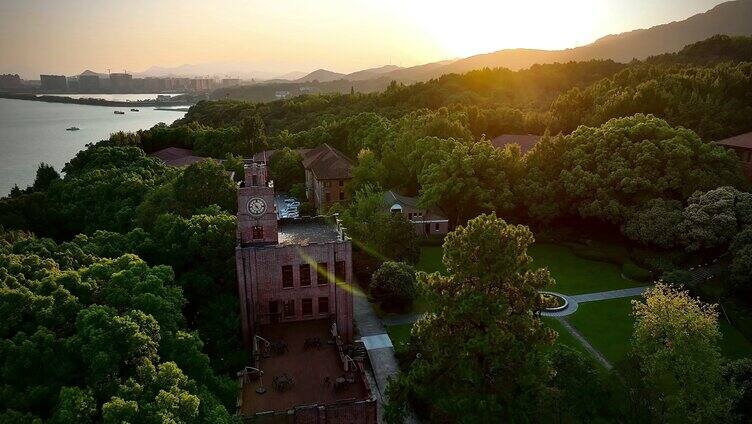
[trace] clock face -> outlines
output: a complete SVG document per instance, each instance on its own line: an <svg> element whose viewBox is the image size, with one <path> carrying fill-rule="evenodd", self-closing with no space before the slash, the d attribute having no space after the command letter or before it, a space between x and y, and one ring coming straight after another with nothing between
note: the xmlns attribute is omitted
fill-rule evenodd
<svg viewBox="0 0 752 424"><path fill-rule="evenodd" d="M266 203L263 199L259 198L252 198L248 201L247 208L249 213L254 216L262 216L265 212L267 207Z"/></svg>

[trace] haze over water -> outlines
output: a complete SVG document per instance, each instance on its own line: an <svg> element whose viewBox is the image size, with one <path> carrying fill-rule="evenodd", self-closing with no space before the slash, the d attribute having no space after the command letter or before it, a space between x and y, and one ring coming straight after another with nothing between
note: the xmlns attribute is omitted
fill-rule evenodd
<svg viewBox="0 0 752 424"><path fill-rule="evenodd" d="M155 110L150 107L145 108L139 107L139 112L131 112L128 107L113 107L47 103L35 101L0 99L0 196L6 196L14 185L24 188L33 183L37 167L40 162L50 163L59 173L65 164L77 154L86 144L108 138L111 133L119 131L134 131L140 129L147 129L160 122L169 124L184 116L185 112ZM80 127L80 131L65 131L72 126ZM125 111L125 115L114 115L115 110Z"/></svg>

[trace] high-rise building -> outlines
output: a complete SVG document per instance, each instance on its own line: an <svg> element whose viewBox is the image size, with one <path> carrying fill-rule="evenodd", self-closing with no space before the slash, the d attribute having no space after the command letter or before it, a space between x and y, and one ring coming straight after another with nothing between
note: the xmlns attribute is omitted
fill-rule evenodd
<svg viewBox="0 0 752 424"><path fill-rule="evenodd" d="M40 75L41 87L42 91L67 91L68 87L67 83L67 79L65 75Z"/></svg>
<svg viewBox="0 0 752 424"><path fill-rule="evenodd" d="M132 88L132 75L125 73L113 73L109 75L110 85L110 90L114 92L121 93L130 92Z"/></svg>
<svg viewBox="0 0 752 424"><path fill-rule="evenodd" d="M95 93L100 91L100 79L98 75L87 75L83 74L78 76L79 91L86 93Z"/></svg>

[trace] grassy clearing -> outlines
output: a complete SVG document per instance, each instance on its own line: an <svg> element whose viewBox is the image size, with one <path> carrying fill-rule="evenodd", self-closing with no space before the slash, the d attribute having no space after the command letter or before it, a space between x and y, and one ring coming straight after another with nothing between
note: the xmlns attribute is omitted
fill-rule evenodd
<svg viewBox="0 0 752 424"><path fill-rule="evenodd" d="M569 318L570 322L586 337L595 348L599 350L613 363L617 363L625 358L629 350L634 326L634 319L631 315L632 310L631 301L639 297L633 297L595 302L581 303L577 312ZM752 344L737 330L720 317L719 324L722 337L719 343L722 353L725 357L735 359L745 357L752 357Z"/></svg>
<svg viewBox="0 0 752 424"><path fill-rule="evenodd" d="M637 297L581 303L576 313L567 318L597 350L598 349L613 365L625 359L629 349L635 319L631 315L632 308L631 301Z"/></svg>
<svg viewBox="0 0 752 424"><path fill-rule="evenodd" d="M604 291L643 286L643 283L623 278L621 274L621 268L615 264L576 257L568 247L551 244L535 244L528 249L528 253L534 258L534 266L547 267L557 284L551 290L566 294L579 294Z"/></svg>
<svg viewBox="0 0 752 424"><path fill-rule="evenodd" d="M395 348L398 348L399 346L407 344L413 324L412 323L408 324L402 324L398 325L386 326L387 332Z"/></svg>
<svg viewBox="0 0 752 424"><path fill-rule="evenodd" d="M443 252L443 248L440 246L422 246L419 260L416 266L417 270L429 273L438 272L444 273L446 270L442 262Z"/></svg>

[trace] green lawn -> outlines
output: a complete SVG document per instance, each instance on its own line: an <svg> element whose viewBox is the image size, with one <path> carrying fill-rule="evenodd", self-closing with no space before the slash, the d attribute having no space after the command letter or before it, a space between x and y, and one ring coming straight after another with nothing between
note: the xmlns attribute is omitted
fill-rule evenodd
<svg viewBox="0 0 752 424"><path fill-rule="evenodd" d="M535 266L548 268L552 276L556 281L556 285L551 290L566 294L579 294L612 290L631 287L638 287L646 284L626 279L621 276L621 268L615 264L585 259L575 256L568 247L544 243L532 245L527 252L533 257Z"/></svg>
<svg viewBox="0 0 752 424"><path fill-rule="evenodd" d="M413 324L402 324L400 325L386 326L387 332L395 348L403 344L406 344L409 339L410 334Z"/></svg>
<svg viewBox="0 0 752 424"><path fill-rule="evenodd" d="M580 303L576 313L568 317L570 323L578 329L582 335L612 363L616 363L624 359L628 351L633 330L634 320L631 314L632 309L631 302L635 297L584 303Z"/></svg>
<svg viewBox="0 0 752 424"><path fill-rule="evenodd" d="M443 252L443 248L440 246L422 246L419 260L415 268L420 271L424 271L428 273L439 272L446 272L442 262Z"/></svg>
<svg viewBox="0 0 752 424"><path fill-rule="evenodd" d="M550 317L542 317L544 324L559 333L555 343L560 343L570 347L580 352L589 357L590 353L586 350L578 340L574 338L569 331L567 331L557 319Z"/></svg>
<svg viewBox="0 0 752 424"><path fill-rule="evenodd" d="M600 351L613 363L619 362L625 358L629 348L634 325L634 319L631 315L632 307L630 301L639 297L635 297L593 302L581 303L576 313L568 317L569 321L583 334L594 347ZM730 358L752 357L752 343L745 339L741 333L720 317L719 322L722 338L719 344L723 355Z"/></svg>

